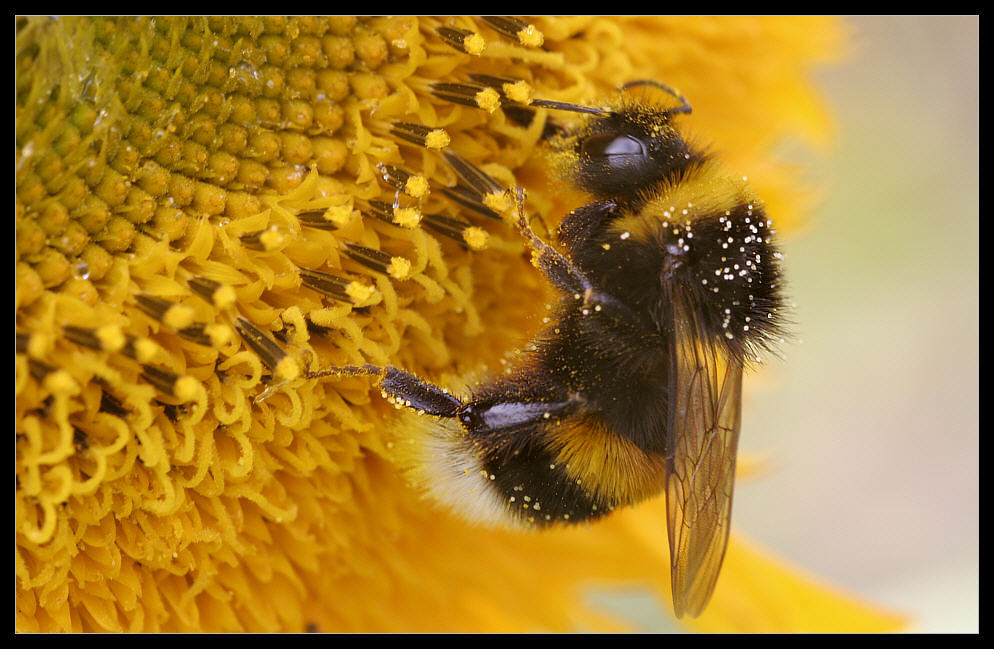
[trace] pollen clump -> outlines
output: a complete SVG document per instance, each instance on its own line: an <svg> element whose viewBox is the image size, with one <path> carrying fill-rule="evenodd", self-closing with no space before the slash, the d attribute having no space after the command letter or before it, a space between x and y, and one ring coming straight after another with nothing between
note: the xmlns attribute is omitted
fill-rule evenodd
<svg viewBox="0 0 994 649"><path fill-rule="evenodd" d="M530 104L533 94L533 89L524 81L519 80L512 83L503 83L502 88L506 96L512 101L523 104Z"/></svg>
<svg viewBox="0 0 994 649"><path fill-rule="evenodd" d="M120 326L112 324L99 327L95 333L101 344L101 348L111 352L119 351L124 345L126 340Z"/></svg>
<svg viewBox="0 0 994 649"><path fill-rule="evenodd" d="M502 213L510 207L511 202L506 193L489 193L483 197L483 203L488 207L498 213Z"/></svg>
<svg viewBox="0 0 994 649"><path fill-rule="evenodd" d="M443 152L452 150L471 166L527 188L530 207L554 224L572 200L546 182L539 153L547 113L524 105L531 96L581 103L595 101L627 79L658 78L678 86L702 107L736 107L729 124L705 131L717 141L734 136L736 150L769 204L795 212L794 178L768 161L758 124L788 124L812 140L825 126L800 72L838 49L831 37L839 28L829 19L654 19L462 17L20 17L15 20L15 626L18 631L508 631L619 628L614 621L589 615L577 586L593 578L630 580L651 574L666 535L641 533L639 517L542 537L479 530L426 504L393 465L394 419L369 376L308 379L307 367L393 365L435 376L491 364L528 332L546 284L526 263L518 234L493 215L507 205L468 186L447 162ZM484 110L435 96L433 83L470 85L482 92ZM399 188L384 180L383 166L405 171L409 186Z"/></svg>
<svg viewBox="0 0 994 649"><path fill-rule="evenodd" d="M463 46L466 52L471 55L478 56L482 54L486 46L486 42L484 38L478 34L472 32L463 39Z"/></svg>
<svg viewBox="0 0 994 649"><path fill-rule="evenodd" d="M500 95L492 88L485 88L477 93L475 97L476 102L479 107L491 113L495 111L500 105Z"/></svg>
<svg viewBox="0 0 994 649"><path fill-rule="evenodd" d="M464 240L471 249L476 250L482 250L487 244L488 233L484 229L477 227L470 227L465 230L463 234Z"/></svg>
<svg viewBox="0 0 994 649"><path fill-rule="evenodd" d="M373 287L354 281L349 283L345 290L349 298L358 306L368 306L368 303L376 296L376 291Z"/></svg>
<svg viewBox="0 0 994 649"><path fill-rule="evenodd" d="M423 198L427 196L430 190L429 183L425 177L420 175L413 175L405 182L405 193L414 198Z"/></svg>
<svg viewBox="0 0 994 649"><path fill-rule="evenodd" d="M390 262L387 272L393 278L400 280L406 279L409 277L411 269L411 265L410 261L401 257L393 257Z"/></svg>
<svg viewBox="0 0 994 649"><path fill-rule="evenodd" d="M422 216L420 212L417 208L395 208L393 215L393 222L398 225L408 228L413 228L417 227L421 220Z"/></svg>
<svg viewBox="0 0 994 649"><path fill-rule="evenodd" d="M430 149L441 149L449 145L451 141L450 137L446 131L442 129L432 129L426 137L425 142L426 147Z"/></svg>
<svg viewBox="0 0 994 649"><path fill-rule="evenodd" d="M522 44L529 47L540 47L544 41L544 35L533 25L529 24L517 33L517 37Z"/></svg>

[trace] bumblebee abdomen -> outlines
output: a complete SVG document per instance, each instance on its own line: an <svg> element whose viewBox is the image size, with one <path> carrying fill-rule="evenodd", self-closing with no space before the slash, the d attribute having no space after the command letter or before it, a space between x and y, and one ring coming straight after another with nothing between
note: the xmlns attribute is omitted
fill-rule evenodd
<svg viewBox="0 0 994 649"><path fill-rule="evenodd" d="M631 505L662 492L665 480L665 459L662 453L648 452L608 427L597 415L578 415L534 424L512 431L493 430L471 433L455 420L407 413L407 437L398 442L397 460L409 468L408 475L435 499L468 520L491 525L518 527L545 527L558 524L574 524L595 520L620 506Z"/></svg>
<svg viewBox="0 0 994 649"><path fill-rule="evenodd" d="M606 495L597 493L570 472L570 468L554 449L547 448L545 441L553 424L538 424L536 430L528 431L529 444L509 452L503 441L495 437L481 439L477 442L483 451L483 466L508 513L517 523L529 526L546 526L559 523L576 523L595 519L613 510L615 502Z"/></svg>
<svg viewBox="0 0 994 649"><path fill-rule="evenodd" d="M593 493L583 481L572 475L558 456L556 448L545 443L552 422L537 422L510 430L491 429L471 430L454 418L439 418L403 410L404 432L394 444L394 460L405 469L409 480L437 501L467 520L487 525L510 527L541 527L592 520L610 512L615 504L609 497Z"/></svg>
<svg viewBox="0 0 994 649"><path fill-rule="evenodd" d="M545 526L558 523L578 523L598 518L620 506L631 505L663 492L665 484L665 454L644 450L625 436L613 430L596 414L577 415L537 425L532 429L520 432L520 441L516 443L499 434L475 438L482 470L509 515L516 521L526 525Z"/></svg>

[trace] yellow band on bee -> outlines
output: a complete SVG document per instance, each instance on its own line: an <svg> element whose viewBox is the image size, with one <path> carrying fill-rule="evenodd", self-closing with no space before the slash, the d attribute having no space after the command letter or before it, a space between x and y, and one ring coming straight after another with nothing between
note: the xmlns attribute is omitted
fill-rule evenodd
<svg viewBox="0 0 994 649"><path fill-rule="evenodd" d="M665 458L661 455L647 453L631 441L607 428L597 420L589 417L578 420L566 420L548 428L547 447L555 454L557 466L561 465L569 476L589 493L619 505L636 503L661 492L665 484Z"/></svg>
<svg viewBox="0 0 994 649"><path fill-rule="evenodd" d="M690 168L680 180L665 187L637 213L623 216L612 223L611 231L636 241L646 241L657 232L659 222L668 222L676 226L683 226L701 217L725 214L744 205L760 206L761 202L750 187L746 178L732 176L720 165L712 160Z"/></svg>

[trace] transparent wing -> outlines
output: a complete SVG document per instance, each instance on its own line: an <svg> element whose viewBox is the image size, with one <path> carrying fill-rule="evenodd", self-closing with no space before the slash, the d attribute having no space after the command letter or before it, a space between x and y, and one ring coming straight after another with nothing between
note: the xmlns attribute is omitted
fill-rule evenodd
<svg viewBox="0 0 994 649"><path fill-rule="evenodd" d="M677 292L674 296L674 353L670 384L675 399L671 405L667 444L668 449L666 490L671 561L671 581L674 609L678 617L699 615L707 605L717 580L728 541L738 438L740 429L742 368L741 362L728 358L722 349L703 335L691 304Z"/></svg>

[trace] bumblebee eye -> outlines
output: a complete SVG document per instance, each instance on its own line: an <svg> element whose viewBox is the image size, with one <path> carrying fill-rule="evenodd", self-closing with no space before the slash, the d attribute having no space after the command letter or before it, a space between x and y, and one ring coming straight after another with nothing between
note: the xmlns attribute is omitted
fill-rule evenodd
<svg viewBox="0 0 994 649"><path fill-rule="evenodd" d="M606 158L612 166L630 164L632 157L644 158L648 156L645 145L637 138L627 135L620 136L607 134L591 136L582 142L581 153L586 156L594 158Z"/></svg>

